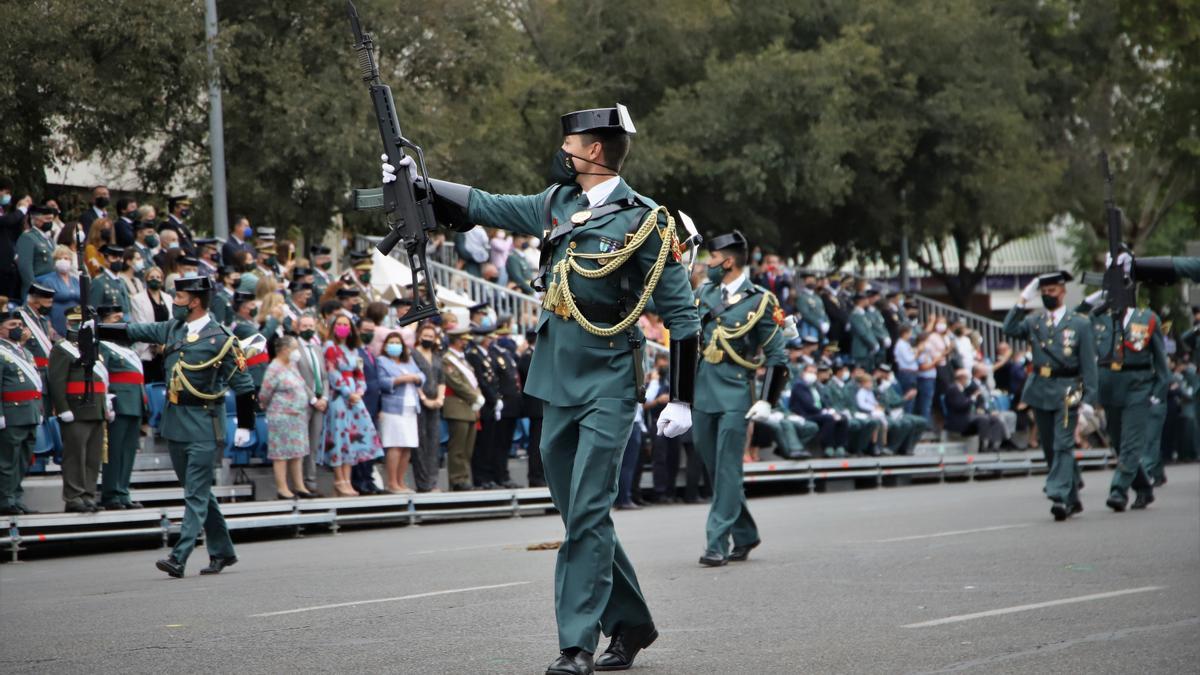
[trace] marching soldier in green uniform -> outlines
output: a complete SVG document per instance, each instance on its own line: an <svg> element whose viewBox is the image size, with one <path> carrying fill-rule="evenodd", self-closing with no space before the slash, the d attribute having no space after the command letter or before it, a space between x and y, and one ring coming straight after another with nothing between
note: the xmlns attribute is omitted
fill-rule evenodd
<svg viewBox="0 0 1200 675"><path fill-rule="evenodd" d="M545 293L537 327L538 341L525 392L545 401L541 450L551 495L565 523L565 538L557 554L555 602L561 653L546 672L552 674L590 673L600 632L614 636L605 654L595 661L596 670L623 669L658 636L631 563L615 537L610 514L616 495L618 470L642 393L642 334L636 324L650 298L671 334L670 400L658 418L659 432L672 438L690 429L699 326L694 299L670 212L630 188L618 175L635 128L625 107L573 111L562 117L563 142L551 165L552 186L538 195L502 196L443 181L431 181L439 219L460 227L475 223L542 238L543 264L539 272ZM417 178L411 157L400 162L411 181ZM384 181L395 180L395 167L384 165Z"/></svg>
<svg viewBox="0 0 1200 675"><path fill-rule="evenodd" d="M1022 395L1022 401L1033 410L1042 447L1053 454L1044 492L1052 502L1051 513L1058 522L1083 509L1078 495L1079 477L1074 455L1074 433L1080 403L1096 404L1098 392L1095 344L1091 323L1087 318L1064 307L1065 283L1073 279L1069 273L1062 271L1038 276L1023 290L1019 301L1008 313L1004 322L1004 332L1011 337L1028 341L1031 347L1033 371L1027 380ZM1040 292L1046 314L1023 316L1026 305Z"/></svg>
<svg viewBox="0 0 1200 675"><path fill-rule="evenodd" d="M1118 326L1110 311L1099 311L1091 315L1098 357L1098 378L1100 403L1104 406L1108 434L1118 454L1118 465L1114 474L1106 504L1116 512L1124 511L1128 503L1127 492L1132 485L1137 495L1133 508L1142 509L1154 500L1152 487L1143 465L1143 456L1147 450L1147 420L1152 406L1165 401L1170 375L1164 344L1158 330L1159 318L1151 309L1129 307ZM1102 290L1088 297L1080 310L1086 312L1100 305Z"/></svg>
<svg viewBox="0 0 1200 675"><path fill-rule="evenodd" d="M163 437L167 440L173 467L184 488L185 511L179 539L168 558L158 561L156 567L173 577L181 578L202 527L211 563L201 574L214 574L237 561L227 527L211 490L215 462L225 442L225 394L231 388L236 394L237 427L234 444L247 445L255 425L256 398L254 384L247 372L238 341L229 330L211 319L207 311L212 292L212 283L209 277L178 278L172 308L172 319L163 322L126 324L101 324L98 328L98 338L126 344L137 342L164 345L165 369L168 379L168 393L161 426Z"/></svg>
<svg viewBox="0 0 1200 675"><path fill-rule="evenodd" d="M58 210L51 207L41 206L29 208L32 227L19 235L16 243L17 265L21 280L21 291L23 296L28 293L28 289L36 278L54 271L53 254L55 244L50 235Z"/></svg>
<svg viewBox="0 0 1200 675"><path fill-rule="evenodd" d="M58 417L63 443L62 495L66 511L86 513L104 510L97 500L96 489L106 448L106 421L113 415L107 400L108 373L102 357L98 354L91 373L87 373L81 357L79 330L82 314L80 308L74 308L66 315L68 337L55 344L50 354L47 390L55 413ZM92 389L88 394L88 378Z"/></svg>
<svg viewBox="0 0 1200 675"><path fill-rule="evenodd" d="M28 338L20 314L0 308L0 403L4 411L0 419L0 515L16 515L34 513L22 503L23 490L21 485L26 469L34 454L37 428L43 421L43 379L34 363L34 356L23 346Z"/></svg>
<svg viewBox="0 0 1200 675"><path fill-rule="evenodd" d="M130 300L127 287L118 274L125 270L127 263L123 261L124 248L107 244L101 247L100 251L105 260L105 266L100 274L96 275L91 281L88 301L91 306L113 305L120 306L125 314L130 311Z"/></svg>
<svg viewBox="0 0 1200 675"><path fill-rule="evenodd" d="M101 341L100 351L109 373L109 396L115 416L109 420L107 428L107 460L102 471L101 492L101 506L109 510L132 509L142 508L142 504L133 501L130 494L130 482L137 452L140 446L140 425L145 406L143 365L139 354L131 348L108 341ZM123 315L118 306L96 307L97 315L106 323L122 323Z"/></svg>
<svg viewBox="0 0 1200 675"><path fill-rule="evenodd" d="M693 442L709 474L713 497L706 528L707 545L699 561L702 566L721 566L730 561L744 561L761 540L743 492L743 454L749 420L766 422L778 400L788 378L784 348L784 314L774 294L751 282L745 268L748 242L737 230L709 240L708 282L697 291L698 309L702 316L701 341L705 346L696 376L696 395L693 407ZM765 365L766 373L761 391L754 395L755 373ZM755 358L761 349L762 358Z"/></svg>
<svg viewBox="0 0 1200 675"><path fill-rule="evenodd" d="M855 307L850 314L851 349L850 356L854 364L865 369L873 369L879 348L875 326L868 312L869 298L865 293L856 293L851 297Z"/></svg>

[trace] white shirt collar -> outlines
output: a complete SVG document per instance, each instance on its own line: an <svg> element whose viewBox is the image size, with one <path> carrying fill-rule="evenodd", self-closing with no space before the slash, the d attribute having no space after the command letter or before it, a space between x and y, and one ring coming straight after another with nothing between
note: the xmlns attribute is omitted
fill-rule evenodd
<svg viewBox="0 0 1200 675"><path fill-rule="evenodd" d="M200 318L196 320L188 322L186 324L189 335L194 334L198 334L211 320L207 313Z"/></svg>
<svg viewBox="0 0 1200 675"><path fill-rule="evenodd" d="M723 282L721 286L723 294L732 295L737 292L737 291L745 281L747 277L747 272L745 268L743 268L742 272L731 282L727 284Z"/></svg>
<svg viewBox="0 0 1200 675"><path fill-rule="evenodd" d="M589 190L585 191L589 201L589 207L593 208L605 203L620 182L620 176L614 176L594 186Z"/></svg>
<svg viewBox="0 0 1200 675"><path fill-rule="evenodd" d="M98 217L106 217L106 210L98 208L93 204L92 208Z"/></svg>

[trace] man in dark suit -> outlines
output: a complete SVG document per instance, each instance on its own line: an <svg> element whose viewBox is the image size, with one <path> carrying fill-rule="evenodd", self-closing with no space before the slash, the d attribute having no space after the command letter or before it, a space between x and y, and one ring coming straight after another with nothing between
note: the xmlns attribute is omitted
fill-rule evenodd
<svg viewBox="0 0 1200 675"><path fill-rule="evenodd" d="M116 204L118 218L114 225L116 245L123 247L128 247L133 245L135 241L135 224L138 207L136 200L121 197Z"/></svg>
<svg viewBox="0 0 1200 675"><path fill-rule="evenodd" d="M247 251L253 256L256 252L253 246L249 243L249 239L253 232L248 218L241 215L235 215L231 220L229 239L224 242L221 251L221 259L223 264L228 264L234 260L238 251Z"/></svg>
<svg viewBox="0 0 1200 675"><path fill-rule="evenodd" d="M884 324L891 341L891 345L895 345L898 340L900 328L905 322L905 315L902 302L902 293L893 290L886 293L884 302L879 304L878 308L884 320ZM893 349L886 350L886 359L889 364L894 363Z"/></svg>
<svg viewBox="0 0 1200 675"><path fill-rule="evenodd" d="M978 406L987 406L980 400L985 394L978 385L970 382L971 376L966 369L958 369L955 373L954 384L947 388L945 399L946 417L944 427L948 430L966 436L978 434L980 438L980 451L998 451L1005 437L1005 427L1002 420L985 412L979 412Z"/></svg>
<svg viewBox="0 0 1200 675"><path fill-rule="evenodd" d="M372 421L377 418L380 407L380 391L377 372L378 368L377 359L367 346L373 339L376 326L372 320L363 317L358 325L359 335L363 345L358 354L362 360L364 379L367 387L361 399ZM384 492L376 486L374 479L374 461L366 461L353 466L351 474L352 487L358 492L365 495L380 494Z"/></svg>
<svg viewBox="0 0 1200 675"><path fill-rule="evenodd" d="M827 408L815 386L817 378L817 365L808 363L804 368L801 377L793 387L788 404L791 412L819 425L818 442L824 451L826 457L842 456L849 441L848 420L843 416Z"/></svg>
<svg viewBox="0 0 1200 675"><path fill-rule="evenodd" d="M522 411L529 421L528 445L527 449L528 457L528 487L547 487L543 469L540 450L540 441L542 425L542 401L522 392L521 406ZM526 381L533 356L537 335L536 331L527 331L525 337L527 346L518 360L518 372L521 383Z"/></svg>
<svg viewBox="0 0 1200 675"><path fill-rule="evenodd" d="M88 208L80 215L80 221L83 225L85 234L89 232L91 224L97 219L110 217L107 211L110 196L108 188L103 185L98 185L93 188L92 195L92 200Z"/></svg>
<svg viewBox="0 0 1200 675"><path fill-rule="evenodd" d="M15 300L20 298L21 280L15 257L16 242L23 232L27 212L33 202L30 196L26 195L18 199L13 195L14 185L8 177L0 177L0 294Z"/></svg>
<svg viewBox="0 0 1200 675"><path fill-rule="evenodd" d="M167 220L163 223L163 227L177 232L179 239L179 245L190 256L196 257L197 253L194 234L185 221L191 215L191 203L187 195L172 196L168 202L169 214Z"/></svg>

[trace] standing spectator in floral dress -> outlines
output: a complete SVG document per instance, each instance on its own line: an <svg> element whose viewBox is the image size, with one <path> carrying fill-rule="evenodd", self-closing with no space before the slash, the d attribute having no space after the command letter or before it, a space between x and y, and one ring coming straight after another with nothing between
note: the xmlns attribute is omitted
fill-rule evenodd
<svg viewBox="0 0 1200 675"><path fill-rule="evenodd" d="M360 494L349 484L352 465L384 456L383 451L372 419L363 402L363 398L366 388L361 359L357 351L361 344L360 337L353 323L347 315L339 313L334 315L329 325L329 338L325 344L325 360L330 390L333 395L325 420L325 438L323 463L333 468L335 478L334 487L339 496L356 496Z"/></svg>
<svg viewBox="0 0 1200 675"><path fill-rule="evenodd" d="M269 431L268 440L268 457L272 462L278 499L309 498L316 496L305 490L302 463L309 447L307 410L309 401L306 385L296 365L303 353L297 340L291 336L278 339L275 348L275 358L267 368L258 396L260 405L265 409ZM288 487L289 476L294 490Z"/></svg>

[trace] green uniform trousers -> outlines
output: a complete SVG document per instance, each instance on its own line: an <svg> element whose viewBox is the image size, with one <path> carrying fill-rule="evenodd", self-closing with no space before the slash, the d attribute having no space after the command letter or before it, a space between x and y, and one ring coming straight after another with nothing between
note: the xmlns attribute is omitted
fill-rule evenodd
<svg viewBox="0 0 1200 675"><path fill-rule="evenodd" d="M95 502L104 446L105 424L103 420L64 422L59 421L63 443L62 476L62 499L66 505L79 505L85 502Z"/></svg>
<svg viewBox="0 0 1200 675"><path fill-rule="evenodd" d="M1078 408L1049 410L1033 408L1040 443L1045 452L1052 458L1045 484L1045 493L1049 499L1071 505L1079 502L1079 471L1075 459L1075 445L1074 436L1078 415Z"/></svg>
<svg viewBox="0 0 1200 675"><path fill-rule="evenodd" d="M1167 409L1166 401L1149 406L1146 417L1146 443L1145 450L1142 455L1142 464L1143 468L1150 479L1160 481L1165 478L1165 473L1162 458L1161 446L1162 442L1162 433L1165 425Z"/></svg>
<svg viewBox="0 0 1200 675"><path fill-rule="evenodd" d="M107 462L104 466L101 478L101 502L105 504L116 503L127 505L133 503L130 494L130 480L140 442L140 416L118 415L108 425L108 441Z"/></svg>
<svg viewBox="0 0 1200 675"><path fill-rule="evenodd" d="M856 417L852 413L843 411L842 415L848 418L848 450L853 454L864 454L872 447L872 436L880 426L879 421L872 419L864 419Z"/></svg>
<svg viewBox="0 0 1200 675"><path fill-rule="evenodd" d="M172 557L183 565L195 548L196 540L202 528L205 534L205 544L210 557L234 557L234 548L224 519L211 489L214 476L214 464L216 453L216 442L210 439L187 442L169 441L168 446L173 469L184 488L185 511L181 526L179 539L172 551Z"/></svg>
<svg viewBox="0 0 1200 675"><path fill-rule="evenodd" d="M616 537L610 512L618 489L619 469L634 419L635 402L629 399L599 398L579 406L545 405L540 449L549 490L566 528L563 541L558 551L555 572L555 604L560 649L579 648L595 653L600 631L609 636L618 630L634 628L652 621L633 568Z"/></svg>
<svg viewBox="0 0 1200 675"><path fill-rule="evenodd" d="M447 448L447 468L449 485L471 484L470 464L477 433L475 421L447 420L448 425L449 437Z"/></svg>
<svg viewBox="0 0 1200 675"><path fill-rule="evenodd" d="M37 425L12 425L0 431L0 508L8 508L22 504L23 491L21 483L34 452L36 441Z"/></svg>
<svg viewBox="0 0 1200 675"><path fill-rule="evenodd" d="M1110 438L1118 454L1118 463L1110 485L1110 493L1117 493L1124 499L1131 485L1140 492L1150 490L1150 484L1142 464L1142 459L1146 449L1146 433L1148 425L1144 422L1149 414L1149 403L1148 398L1136 401L1129 401L1123 406L1104 406L1107 427Z"/></svg>
<svg viewBox="0 0 1200 675"><path fill-rule="evenodd" d="M692 436L694 444L707 470L713 496L706 526L706 552L715 553L723 557L728 555L731 535L734 546L747 546L760 541L757 527L750 513L743 490L743 456L748 427L744 411L729 411L710 413L693 410Z"/></svg>

